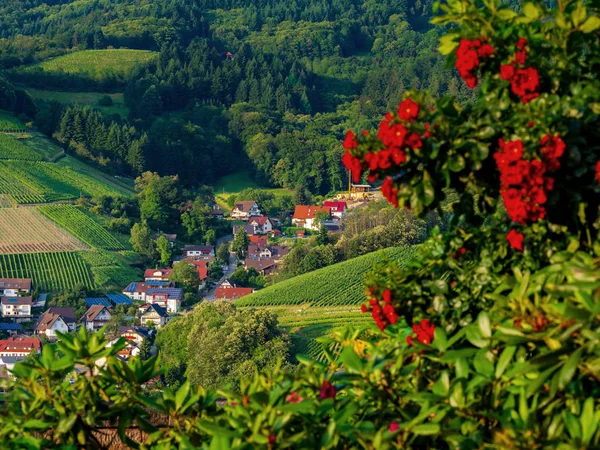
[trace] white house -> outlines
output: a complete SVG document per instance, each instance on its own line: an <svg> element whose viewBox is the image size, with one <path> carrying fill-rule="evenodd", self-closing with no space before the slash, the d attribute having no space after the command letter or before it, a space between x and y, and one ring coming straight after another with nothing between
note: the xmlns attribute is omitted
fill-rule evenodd
<svg viewBox="0 0 600 450"><path fill-rule="evenodd" d="M187 245L183 247L183 252L186 257L211 256L215 256L215 250L214 246L196 245Z"/></svg>
<svg viewBox="0 0 600 450"><path fill-rule="evenodd" d="M61 308L51 307L40 316L34 327L35 334L43 334L51 339L55 339L57 336L57 332L65 333L76 330L76 318L74 308Z"/></svg>
<svg viewBox="0 0 600 450"><path fill-rule="evenodd" d="M183 290L178 288L168 288L166 289L152 289L147 291L146 299L146 303L151 304L156 304L166 309L168 313L176 313L180 311L182 302L184 297Z"/></svg>
<svg viewBox="0 0 600 450"><path fill-rule="evenodd" d="M146 269L144 275L145 282L150 281L168 281L172 270L171 268L164 268L162 269Z"/></svg>
<svg viewBox="0 0 600 450"><path fill-rule="evenodd" d="M168 322L169 318L167 312L164 308L157 304L147 304L139 307L140 319L141 324L146 324L151 321L157 328L163 327Z"/></svg>
<svg viewBox="0 0 600 450"><path fill-rule="evenodd" d="M295 211L292 220L294 226L311 230L319 230L320 226L319 219L319 215L326 219L331 219L331 207L307 206L299 205L295 207Z"/></svg>
<svg viewBox="0 0 600 450"><path fill-rule="evenodd" d="M100 305L92 305L86 312L81 319L82 324L84 325L86 329L92 331L96 331L105 326L112 317L112 313L106 306Z"/></svg>
<svg viewBox="0 0 600 450"><path fill-rule="evenodd" d="M344 215L345 216L348 208L346 202L339 201L326 201L322 206L331 208L331 215L335 218L341 219Z"/></svg>
<svg viewBox="0 0 600 450"><path fill-rule="evenodd" d="M235 220L248 220L252 217L261 215L261 211L255 201L241 201L237 202L234 208L231 213L231 218Z"/></svg>
<svg viewBox="0 0 600 450"><path fill-rule="evenodd" d="M255 234L259 234L263 235L268 233L273 230L273 223L268 217L264 216L257 216L249 218L248 224L254 226Z"/></svg>
<svg viewBox="0 0 600 450"><path fill-rule="evenodd" d="M26 294L31 292L32 284L32 279L5 278L0 278L0 296L13 297L17 296L21 293L22 294Z"/></svg>
<svg viewBox="0 0 600 450"><path fill-rule="evenodd" d="M132 282L124 289L122 293L133 300L137 300L145 302L149 290L160 288L170 288L175 285L174 283L169 281L164 281L151 280L144 282Z"/></svg>
<svg viewBox="0 0 600 450"><path fill-rule="evenodd" d="M0 357L10 356L25 357L29 355L32 351L41 352L41 343L39 339L34 337L33 338L23 337L11 337L5 340L0 340Z"/></svg>
<svg viewBox="0 0 600 450"><path fill-rule="evenodd" d="M7 296L1 298L0 303L1 301L2 316L5 318L10 318L16 321L31 320L32 297L5 297Z"/></svg>

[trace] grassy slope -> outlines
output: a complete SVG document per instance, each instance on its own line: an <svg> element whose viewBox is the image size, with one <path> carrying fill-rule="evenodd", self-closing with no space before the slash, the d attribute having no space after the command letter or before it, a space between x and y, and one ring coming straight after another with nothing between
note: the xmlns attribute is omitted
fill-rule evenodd
<svg viewBox="0 0 600 450"><path fill-rule="evenodd" d="M260 186L253 180L251 178L249 172L241 171L220 178L215 184L214 189L216 196L216 200L220 207L225 211L230 211L231 209L227 203L227 199L232 195L238 193L247 188L259 189L278 195L291 194L291 191L281 188L268 188Z"/></svg>
<svg viewBox="0 0 600 450"><path fill-rule="evenodd" d="M68 104L89 105L107 115L118 115L125 119L129 113L129 108L125 105L122 93L114 94L105 94L94 92L71 92L49 91L26 88L27 92L35 99L47 101L56 101L60 103ZM106 95L112 98L113 102L113 106L101 106L97 103Z"/></svg>

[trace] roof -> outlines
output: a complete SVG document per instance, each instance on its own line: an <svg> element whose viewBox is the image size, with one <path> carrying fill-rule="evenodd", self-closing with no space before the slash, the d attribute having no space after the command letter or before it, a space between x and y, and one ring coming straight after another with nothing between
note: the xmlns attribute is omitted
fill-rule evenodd
<svg viewBox="0 0 600 450"><path fill-rule="evenodd" d="M264 216L253 216L249 221L249 223L255 223L260 226L262 226L268 222L270 222L270 220L268 217Z"/></svg>
<svg viewBox="0 0 600 450"><path fill-rule="evenodd" d="M214 204L212 207L212 214L215 215L224 215L223 211L220 208L217 204Z"/></svg>
<svg viewBox="0 0 600 450"><path fill-rule="evenodd" d="M150 280L145 282L133 282L128 285L123 291L124 292L132 293L137 292L142 292L140 293L146 292L150 289L162 288L166 288L172 286L172 282L168 281L154 280Z"/></svg>
<svg viewBox="0 0 600 450"><path fill-rule="evenodd" d="M236 205L235 209L236 209L241 212L248 212L252 207L256 205L256 201L241 201L236 203Z"/></svg>
<svg viewBox="0 0 600 450"><path fill-rule="evenodd" d="M326 213L327 215L331 215L331 207L308 206L298 205L295 208L293 219L312 219L316 217L317 213L322 212Z"/></svg>
<svg viewBox="0 0 600 450"><path fill-rule="evenodd" d="M84 300L87 306L90 307L94 305L100 305L108 307L113 306L107 298L84 298Z"/></svg>
<svg viewBox="0 0 600 450"><path fill-rule="evenodd" d="M267 245L267 239L265 236L253 235L251 236L249 236L251 245L252 244L258 244Z"/></svg>
<svg viewBox="0 0 600 450"><path fill-rule="evenodd" d="M249 288L227 287L218 287L215 293L215 297L219 299L228 299L230 300L242 297L253 293L255 289Z"/></svg>
<svg viewBox="0 0 600 450"><path fill-rule="evenodd" d="M249 258L245 260L245 264L246 268L253 268L260 272L261 271L271 268L277 265L276 261L273 259L251 259Z"/></svg>
<svg viewBox="0 0 600 450"><path fill-rule="evenodd" d="M146 294L151 296L160 295L165 295L166 293L168 299L176 299L183 300L183 290L179 288L155 288L153 289L148 289Z"/></svg>
<svg viewBox="0 0 600 450"><path fill-rule="evenodd" d="M0 278L0 289L12 289L27 290L31 290L32 283L32 279L22 278Z"/></svg>
<svg viewBox="0 0 600 450"><path fill-rule="evenodd" d="M177 234L156 233L151 237L155 240L162 236L163 236L170 242L175 242L177 238Z"/></svg>
<svg viewBox="0 0 600 450"><path fill-rule="evenodd" d="M142 317L147 314L151 312L155 312L161 317L168 317L168 313L167 313L166 309L159 305L155 304L147 304L139 308L143 310Z"/></svg>
<svg viewBox="0 0 600 450"><path fill-rule="evenodd" d="M31 306L33 302L32 303L32 298L33 297L30 296L26 297L1 297L1 300L0 300L3 305L27 305Z"/></svg>
<svg viewBox="0 0 600 450"><path fill-rule="evenodd" d="M6 352L17 353L29 353L33 349L39 351L41 347L41 343L38 338L18 337L19 338L12 337L6 340L0 340L0 353Z"/></svg>
<svg viewBox="0 0 600 450"><path fill-rule="evenodd" d="M21 330L21 325L17 323L0 323L0 331L17 331Z"/></svg>
<svg viewBox="0 0 600 450"><path fill-rule="evenodd" d="M59 308L51 307L40 316L35 325L34 328L35 331L45 331L53 326L56 321L60 318L67 324L76 322L76 320L74 308Z"/></svg>
<svg viewBox="0 0 600 450"><path fill-rule="evenodd" d="M94 321L99 314L104 310L108 310L106 306L100 305L92 305L86 312L82 317L82 321L85 321L90 322Z"/></svg>
<svg viewBox="0 0 600 450"><path fill-rule="evenodd" d="M331 207L333 213L334 212L341 212L347 209L347 203L345 202L341 202L327 201L322 205L325 207Z"/></svg>
<svg viewBox="0 0 600 450"><path fill-rule="evenodd" d="M150 268L145 270L144 274L144 278L156 277L167 278L169 277L172 270L171 268L156 269L152 269Z"/></svg>
<svg viewBox="0 0 600 450"><path fill-rule="evenodd" d="M184 246L183 251L184 253L190 251L210 252L214 251L214 247L213 246L199 245L188 245Z"/></svg>
<svg viewBox="0 0 600 450"><path fill-rule="evenodd" d="M60 315L67 323L77 322L75 311L75 309L70 307L50 307L48 310L49 312Z"/></svg>
<svg viewBox="0 0 600 450"><path fill-rule="evenodd" d="M131 305L134 303L133 302L130 298L123 294L106 294L106 295L113 305Z"/></svg>

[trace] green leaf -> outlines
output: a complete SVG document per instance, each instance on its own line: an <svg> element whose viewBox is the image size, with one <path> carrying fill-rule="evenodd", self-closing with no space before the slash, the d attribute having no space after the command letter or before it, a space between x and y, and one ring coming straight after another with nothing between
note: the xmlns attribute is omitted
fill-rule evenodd
<svg viewBox="0 0 600 450"><path fill-rule="evenodd" d="M591 33L599 29L600 27L600 18L596 16L592 16L587 19L583 25L581 25L580 30L585 33Z"/></svg>
<svg viewBox="0 0 600 450"><path fill-rule="evenodd" d="M489 317L487 313L483 311L479 315L477 320L479 328L480 332L481 330L481 335L485 338L490 338L492 334L491 331L490 321Z"/></svg>
<svg viewBox="0 0 600 450"><path fill-rule="evenodd" d="M440 433L441 428L439 424L423 424L415 426L412 430L413 434L424 436L435 435Z"/></svg>
<svg viewBox="0 0 600 450"><path fill-rule="evenodd" d="M433 393L442 397L446 397L448 395L450 387L450 382L449 375L447 371L443 371L439 379L435 384L432 389Z"/></svg>
<svg viewBox="0 0 600 450"><path fill-rule="evenodd" d="M226 436L215 434L212 439L211 442L210 446L210 450L227 450L231 448L230 443L230 439Z"/></svg>
<svg viewBox="0 0 600 450"><path fill-rule="evenodd" d="M423 182L422 186L423 186L424 200L426 207L432 204L435 199L435 190L432 181L431 175L426 171L424 171L423 176Z"/></svg>
<svg viewBox="0 0 600 450"><path fill-rule="evenodd" d="M588 446L590 443L599 424L598 418L595 413L594 408L594 398L588 397L584 403L580 419L582 434L582 440L584 445Z"/></svg>
<svg viewBox="0 0 600 450"><path fill-rule="evenodd" d="M574 26L577 27L582 23L583 23L587 16L587 11L582 1L580 0L577 4L577 5L571 16Z"/></svg>
<svg viewBox="0 0 600 450"><path fill-rule="evenodd" d="M487 340L483 339L481 332L478 327L474 327L473 324L467 328L466 335L468 341L476 347L483 348L487 346Z"/></svg>
<svg viewBox="0 0 600 450"><path fill-rule="evenodd" d="M496 365L495 374L495 378L498 379L501 377L510 362L511 361L516 350L516 346L507 346L503 351L500 356Z"/></svg>
<svg viewBox="0 0 600 450"><path fill-rule="evenodd" d="M340 357L340 359L345 366L349 369L355 372L362 372L364 368L363 362L360 358L355 352L351 346L347 346L343 351Z"/></svg>
<svg viewBox="0 0 600 450"><path fill-rule="evenodd" d="M499 19L507 21L512 19L518 15L515 11L508 9L502 9L497 11L497 16Z"/></svg>
<svg viewBox="0 0 600 450"><path fill-rule="evenodd" d="M566 409L563 413L563 417L565 425L570 435L573 440L579 440L581 437L581 429L580 424L576 417Z"/></svg>
<svg viewBox="0 0 600 450"><path fill-rule="evenodd" d="M459 44L456 38L456 34L449 34L444 36L439 39L440 43L438 47L438 51L443 55L447 55L453 52L457 48Z"/></svg>
<svg viewBox="0 0 600 450"><path fill-rule="evenodd" d="M559 376L559 382L558 387L562 390L569 384L575 373L578 364L582 354L583 349L581 348L574 353L573 353L565 363L561 369Z"/></svg>
<svg viewBox="0 0 600 450"><path fill-rule="evenodd" d="M477 353L477 355L473 361L473 365L476 371L476 372L489 378L493 377L494 371L494 366L492 362L486 357L486 352L483 350Z"/></svg>
<svg viewBox="0 0 600 450"><path fill-rule="evenodd" d="M537 6L532 3L526 3L523 7L523 12L526 17L531 21L536 20L539 16L540 18L540 12Z"/></svg>
<svg viewBox="0 0 600 450"><path fill-rule="evenodd" d="M434 332L434 336L433 345L440 351L445 351L447 347L448 342L447 341L447 337L445 332L442 328L438 327L437 326Z"/></svg>

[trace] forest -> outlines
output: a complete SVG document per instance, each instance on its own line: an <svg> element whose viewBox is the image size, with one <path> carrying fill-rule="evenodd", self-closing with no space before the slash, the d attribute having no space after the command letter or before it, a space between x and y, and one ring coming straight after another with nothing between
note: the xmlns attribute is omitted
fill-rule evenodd
<svg viewBox="0 0 600 450"><path fill-rule="evenodd" d="M69 1L11 0L0 6L0 60L7 78L0 83L0 90L13 90L13 94L0 94L0 106L25 115L42 131L60 141L68 151L115 175L135 177L146 171L179 176L179 182L187 189L213 184L220 177L250 166L254 180L265 187L304 188L314 194L324 195L344 189L348 179L340 160L343 151L339 142L347 128L374 128L381 114L394 107L407 89L427 89L435 98L450 93L468 103L474 94L464 87L436 51L441 31L430 28L431 2L352 0L287 2L282 0L249 1L179 0L101 0L91 3ZM94 74L65 67L47 71L36 65L51 58L113 48L154 51L158 55L131 71L107 70ZM94 106L71 106L53 101L32 99L26 89L109 93L122 92L129 112L126 116L102 114Z"/></svg>

